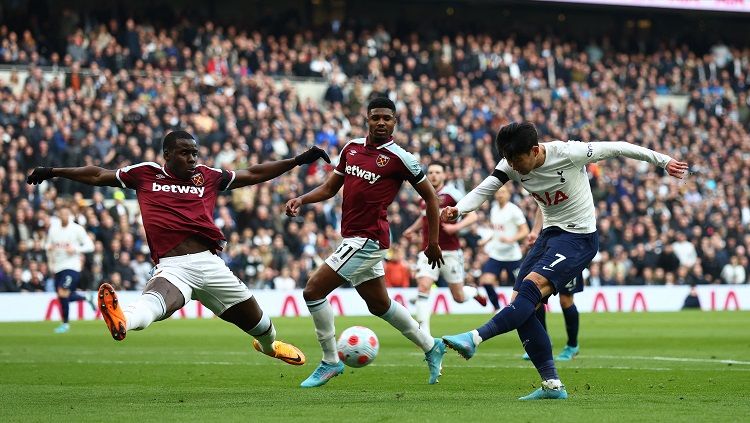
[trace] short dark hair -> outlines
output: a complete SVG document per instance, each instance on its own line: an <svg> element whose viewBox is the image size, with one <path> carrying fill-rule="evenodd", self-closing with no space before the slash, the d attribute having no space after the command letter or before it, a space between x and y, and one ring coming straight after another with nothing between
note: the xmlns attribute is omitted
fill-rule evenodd
<svg viewBox="0 0 750 423"><path fill-rule="evenodd" d="M497 135L495 142L496 147L501 158L512 159L520 155L529 153L534 146L538 146L538 134L533 124L529 122L513 122L501 128Z"/></svg>
<svg viewBox="0 0 750 423"><path fill-rule="evenodd" d="M162 151L165 152L172 149L176 146L176 142L181 139L191 140L195 140L193 135L183 130L178 130L170 132L163 138L162 145Z"/></svg>
<svg viewBox="0 0 750 423"><path fill-rule="evenodd" d="M439 166L444 170L442 171L446 171L449 169L448 165L444 162L440 161L433 161L429 163L428 168L431 166Z"/></svg>
<svg viewBox="0 0 750 423"><path fill-rule="evenodd" d="M392 110L395 115L396 109L395 105L393 101L386 97L376 97L369 102L367 108L368 114L372 109L379 108L386 108Z"/></svg>

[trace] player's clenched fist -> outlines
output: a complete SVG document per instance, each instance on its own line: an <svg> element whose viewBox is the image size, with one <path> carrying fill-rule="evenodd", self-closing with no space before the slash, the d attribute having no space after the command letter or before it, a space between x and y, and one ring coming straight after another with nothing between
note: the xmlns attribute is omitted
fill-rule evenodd
<svg viewBox="0 0 750 423"><path fill-rule="evenodd" d="M286 204L286 215L291 217L295 217L299 214L299 210L302 204L302 200L298 197L288 201Z"/></svg>
<svg viewBox="0 0 750 423"><path fill-rule="evenodd" d="M315 145L306 151L295 157L295 164L299 166L299 165L310 164L321 158L328 163L332 163L327 153Z"/></svg>
<svg viewBox="0 0 750 423"><path fill-rule="evenodd" d="M459 213L457 208L456 207L448 206L441 210L440 217L443 222L453 222L457 220Z"/></svg>
<svg viewBox="0 0 750 423"><path fill-rule="evenodd" d="M45 180L53 178L52 171L52 167L36 167L33 171L26 179L27 184L39 184Z"/></svg>

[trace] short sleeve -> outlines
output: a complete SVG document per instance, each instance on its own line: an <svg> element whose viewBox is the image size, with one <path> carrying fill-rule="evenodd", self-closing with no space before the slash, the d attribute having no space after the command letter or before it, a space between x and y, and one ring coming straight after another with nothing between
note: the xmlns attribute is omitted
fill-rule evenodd
<svg viewBox="0 0 750 423"><path fill-rule="evenodd" d="M426 177L417 158L412 154L406 153L401 157L407 171L406 178L412 185L416 185L426 178Z"/></svg>
<svg viewBox="0 0 750 423"><path fill-rule="evenodd" d="M516 226L520 226L527 223L526 219L521 209L519 208L515 208L515 210L513 218L513 222Z"/></svg>
<svg viewBox="0 0 750 423"><path fill-rule="evenodd" d="M124 167L117 170L115 174L116 178L123 188L127 188L137 190L142 174L145 169L147 164L143 163L133 165Z"/></svg>
<svg viewBox="0 0 750 423"><path fill-rule="evenodd" d="M334 169L334 173L339 174L337 175L343 176L345 175L346 159L347 154L349 150L350 143L348 143L341 151L339 157L339 161L335 168Z"/></svg>

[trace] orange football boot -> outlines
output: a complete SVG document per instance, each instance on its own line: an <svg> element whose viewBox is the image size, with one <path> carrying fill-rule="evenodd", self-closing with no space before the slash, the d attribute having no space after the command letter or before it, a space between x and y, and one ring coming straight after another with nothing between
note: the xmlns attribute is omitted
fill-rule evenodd
<svg viewBox="0 0 750 423"><path fill-rule="evenodd" d="M126 319L118 300L116 293L113 287L109 283L104 283L99 287L98 294L98 304L102 317L114 339L120 341L124 339L126 335Z"/></svg>
<svg viewBox="0 0 750 423"><path fill-rule="evenodd" d="M272 345L274 350L270 353L267 353L263 351L259 342L254 338L253 343L254 349L271 357L276 358L292 365L301 365L305 364L306 360L305 356L301 350L291 344L285 343L281 341L274 341Z"/></svg>

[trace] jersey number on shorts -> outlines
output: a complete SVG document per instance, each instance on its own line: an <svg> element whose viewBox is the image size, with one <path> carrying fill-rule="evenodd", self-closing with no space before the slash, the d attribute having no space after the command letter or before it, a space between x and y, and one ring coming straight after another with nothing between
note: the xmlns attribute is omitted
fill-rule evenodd
<svg viewBox="0 0 750 423"><path fill-rule="evenodd" d="M557 264L566 259L566 256L562 255L563 254L556 253L555 256L558 257L557 259L552 262L549 266L550 267L544 266L543 265L543 269L546 270L553 270L552 268Z"/></svg>
<svg viewBox="0 0 750 423"><path fill-rule="evenodd" d="M345 244L341 244L334 253L334 256L336 256L343 262L355 251L354 247Z"/></svg>

